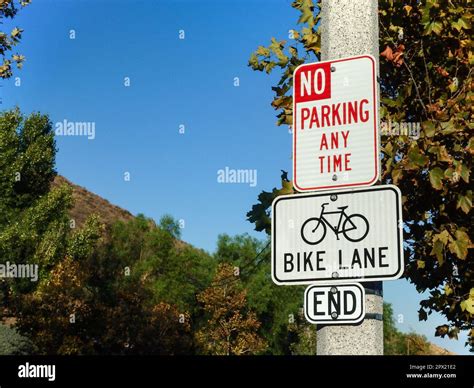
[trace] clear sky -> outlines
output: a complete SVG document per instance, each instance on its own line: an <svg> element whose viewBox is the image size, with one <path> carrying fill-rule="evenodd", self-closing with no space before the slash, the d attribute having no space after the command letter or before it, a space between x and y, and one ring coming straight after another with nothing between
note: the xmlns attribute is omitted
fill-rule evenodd
<svg viewBox="0 0 474 388"><path fill-rule="evenodd" d="M275 112L270 105L273 94L271 87L279 77L253 72L247 65L248 56L259 44L267 44L273 35L278 39L288 39L288 30L295 26L298 15L290 6L292 0L202 0L190 1L138 0L33 0L31 5L20 12L14 23L25 30L18 51L27 57L23 70L14 72L21 80L21 86L15 86L15 77L2 83L3 110L18 105L24 113L35 111L49 114L53 123L63 121L95 123L95 138L91 141L85 136L58 136L57 171L67 178L135 214L142 213L157 220L166 212L184 221L183 239L210 252L214 251L219 233L235 234L246 233L264 239L263 235L253 231L253 225L246 221L246 213L257 200L258 194L279 184L280 169L291 171L291 136L284 127L275 127ZM420 296L406 280L384 282L385 300L392 303L400 330L425 334L430 341L455 352L468 354L464 335L457 341L433 337L434 326L444 323L441 317L433 316L426 322L418 322L417 313ZM218 171L227 168L256 170L257 183L218 183ZM184 134L180 133L180 125L184 125ZM186 37L180 40L181 29ZM131 86L125 86L127 76Z"/></svg>

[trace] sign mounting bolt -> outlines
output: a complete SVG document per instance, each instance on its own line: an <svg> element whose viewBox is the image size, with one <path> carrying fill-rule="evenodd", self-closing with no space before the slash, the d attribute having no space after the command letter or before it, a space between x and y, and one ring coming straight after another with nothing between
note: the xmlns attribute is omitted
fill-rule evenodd
<svg viewBox="0 0 474 388"><path fill-rule="evenodd" d="M339 278L339 276L338 272L333 272L332 274L332 278Z"/></svg>
<svg viewBox="0 0 474 388"><path fill-rule="evenodd" d="M335 173L332 177L333 182L334 181L337 181L337 176Z"/></svg>
<svg viewBox="0 0 474 388"><path fill-rule="evenodd" d="M331 315L332 319L334 319L334 320L338 318L338 313L336 312L332 312Z"/></svg>
<svg viewBox="0 0 474 388"><path fill-rule="evenodd" d="M332 287L330 291L332 291L330 292L334 294L337 293L337 288L336 287Z"/></svg>
<svg viewBox="0 0 474 388"><path fill-rule="evenodd" d="M335 66L331 66L330 70L331 68L331 72L335 72L336 70Z"/></svg>
<svg viewBox="0 0 474 388"><path fill-rule="evenodd" d="M336 201L337 199L337 195L334 194L330 196L331 201Z"/></svg>

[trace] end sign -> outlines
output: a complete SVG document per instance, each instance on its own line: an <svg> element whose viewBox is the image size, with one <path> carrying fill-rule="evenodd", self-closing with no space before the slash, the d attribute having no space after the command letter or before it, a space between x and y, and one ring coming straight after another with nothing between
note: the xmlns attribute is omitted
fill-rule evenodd
<svg viewBox="0 0 474 388"><path fill-rule="evenodd" d="M293 179L295 188L302 192L337 188L371 186L379 177L379 152L378 109L376 75L376 63L374 57L367 54L355 57L301 65L294 71L293 108Z"/></svg>
<svg viewBox="0 0 474 388"><path fill-rule="evenodd" d="M364 320L365 310L365 293L364 289L360 284L354 283L355 284L332 285L311 285L306 289L304 299L304 310L306 318L309 322L317 324L333 324L358 323Z"/></svg>

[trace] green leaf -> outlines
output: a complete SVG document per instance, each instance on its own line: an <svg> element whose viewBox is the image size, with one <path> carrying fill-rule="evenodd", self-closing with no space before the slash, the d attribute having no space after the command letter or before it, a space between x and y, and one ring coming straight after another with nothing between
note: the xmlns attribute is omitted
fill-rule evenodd
<svg viewBox="0 0 474 388"><path fill-rule="evenodd" d="M297 22L298 24L302 24L307 23L309 27L313 27L314 25L314 20L313 13L311 9L311 6L307 4L303 4L301 8L300 7L301 15Z"/></svg>
<svg viewBox="0 0 474 388"><path fill-rule="evenodd" d="M449 247L450 252L456 255L459 259L463 260L467 257L468 251L468 247L470 246L471 242L468 236L465 232L461 230L457 230L455 233L455 238L450 242Z"/></svg>
<svg viewBox="0 0 474 388"><path fill-rule="evenodd" d="M11 35L13 38L20 37L22 32L23 32L23 30L16 27L11 31Z"/></svg>
<svg viewBox="0 0 474 388"><path fill-rule="evenodd" d="M457 132L461 129L457 126L456 126L452 119L448 121L440 123L441 129L443 134L445 135L449 135Z"/></svg>
<svg viewBox="0 0 474 388"><path fill-rule="evenodd" d="M454 93L458 88L458 83L457 83L453 81L448 85L448 89L452 92L450 93Z"/></svg>
<svg viewBox="0 0 474 388"><path fill-rule="evenodd" d="M472 208L472 191L470 190L468 191L467 191L466 195L463 195L459 194L456 206L457 209L461 208L461 209L464 213L468 214Z"/></svg>
<svg viewBox="0 0 474 388"><path fill-rule="evenodd" d="M433 137L435 134L436 130L436 126L434 122L432 121L426 121L422 123L422 127L426 137Z"/></svg>
<svg viewBox="0 0 474 388"><path fill-rule="evenodd" d="M441 233L434 235L433 240L436 241L440 241L444 244L442 245L447 245L448 243L448 241L452 241L452 237L451 236L447 230L443 230Z"/></svg>
<svg viewBox="0 0 474 388"><path fill-rule="evenodd" d="M447 284L444 287L445 295L448 296L452 294L453 292L452 288Z"/></svg>
<svg viewBox="0 0 474 388"><path fill-rule="evenodd" d="M267 48L262 46L258 46L257 51L256 49L256 54L260 56L264 56L266 57L270 56L270 50Z"/></svg>
<svg viewBox="0 0 474 388"><path fill-rule="evenodd" d="M393 183L396 185L397 185L399 181L402 177L403 173L403 170L398 168L394 168L396 169L393 169L392 174Z"/></svg>
<svg viewBox="0 0 474 388"><path fill-rule="evenodd" d="M460 304L462 311L466 311L469 312L470 315L474 315L474 296L472 296L470 295L467 299L463 300ZM472 288L471 291L472 293Z"/></svg>
<svg viewBox="0 0 474 388"><path fill-rule="evenodd" d="M471 29L471 24L467 17L463 16L464 17L459 18L457 22L458 27L459 25L459 29L458 32L461 29Z"/></svg>
<svg viewBox="0 0 474 388"><path fill-rule="evenodd" d="M267 74L269 74L275 66L277 64L274 62L270 61L265 64L264 69Z"/></svg>
<svg viewBox="0 0 474 388"><path fill-rule="evenodd" d="M402 105L402 101L398 99L384 98L382 98L381 101L382 104L387 106L390 107L399 107Z"/></svg>
<svg viewBox="0 0 474 388"><path fill-rule="evenodd" d="M443 26L441 22L433 21L426 26L424 31L423 34L424 35L428 35L432 33L432 32L438 35L440 34Z"/></svg>
<svg viewBox="0 0 474 388"><path fill-rule="evenodd" d="M421 153L417 144L415 144L410 150L408 153L408 158L410 162L414 165L418 167L422 167L428 162L429 158Z"/></svg>
<svg viewBox="0 0 474 388"><path fill-rule="evenodd" d="M452 158L449 154L446 148L446 146L442 145L444 146L437 147L437 157L439 161L451 163L453 159Z"/></svg>
<svg viewBox="0 0 474 388"><path fill-rule="evenodd" d="M292 181L290 181L282 180L282 188L279 193L281 195L291 194L295 191L293 191L293 186Z"/></svg>
<svg viewBox="0 0 474 388"><path fill-rule="evenodd" d="M393 156L393 146L391 142L387 142L387 143L383 149L383 150L387 155L392 156Z"/></svg>
<svg viewBox="0 0 474 388"><path fill-rule="evenodd" d="M473 152L474 154L474 137L471 137L468 142L468 144L466 148L466 150L472 154Z"/></svg>
<svg viewBox="0 0 474 388"><path fill-rule="evenodd" d="M430 182L433 188L437 190L441 190L443 187L442 179L444 175L444 173L442 169L438 167L435 168L429 172L429 176Z"/></svg>
<svg viewBox="0 0 474 388"><path fill-rule="evenodd" d="M442 242L443 241L437 240L435 241L434 241L431 253L429 254L434 255L435 255L440 266L444 264L444 246Z"/></svg>
<svg viewBox="0 0 474 388"><path fill-rule="evenodd" d="M470 170L467 166L466 164L461 164L461 178L467 183L469 183Z"/></svg>

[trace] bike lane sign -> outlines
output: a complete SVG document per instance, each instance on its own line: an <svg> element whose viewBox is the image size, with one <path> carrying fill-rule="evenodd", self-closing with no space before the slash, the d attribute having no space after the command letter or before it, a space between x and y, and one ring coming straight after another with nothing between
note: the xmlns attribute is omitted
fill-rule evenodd
<svg viewBox="0 0 474 388"><path fill-rule="evenodd" d="M327 283L343 283L348 280L362 282L392 280L401 277L404 271L403 246L403 230L401 200L401 191L394 185L384 185L365 188L340 190L329 192L280 196L272 202L272 277L274 282L281 285Z"/></svg>

